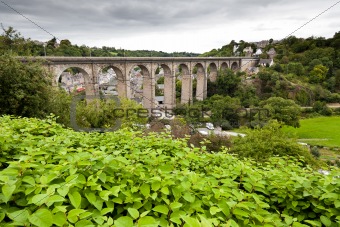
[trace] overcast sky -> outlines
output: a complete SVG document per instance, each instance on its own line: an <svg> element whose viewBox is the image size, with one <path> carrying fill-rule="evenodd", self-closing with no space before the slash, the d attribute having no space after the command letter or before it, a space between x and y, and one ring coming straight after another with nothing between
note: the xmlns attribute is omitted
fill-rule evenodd
<svg viewBox="0 0 340 227"><path fill-rule="evenodd" d="M218 0L84 0L0 0L0 21L4 27L12 26L24 36L33 40L46 41L52 38L48 32L60 40L69 39L72 44L85 45L93 47L109 46L133 50L140 49L156 50L169 52L176 51L184 51L202 53L227 44L232 40L258 41L266 39L282 39L301 26L340 0ZM335 32L340 31L340 3L339 3L316 19L293 34L298 37L322 36L328 38L333 36ZM22 16L22 14L46 30L46 32ZM4 4L8 4L12 9Z"/></svg>

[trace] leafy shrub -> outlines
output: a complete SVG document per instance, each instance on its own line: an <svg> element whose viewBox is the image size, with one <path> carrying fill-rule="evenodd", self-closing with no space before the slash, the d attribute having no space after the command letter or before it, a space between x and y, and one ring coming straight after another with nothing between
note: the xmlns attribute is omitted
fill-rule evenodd
<svg viewBox="0 0 340 227"><path fill-rule="evenodd" d="M319 158L321 155L319 151L318 147L314 146L311 150L311 154L316 158Z"/></svg>
<svg viewBox="0 0 340 227"><path fill-rule="evenodd" d="M202 152L202 149L186 147L186 140L175 140L167 134L151 134L143 137L141 133L125 129L111 133L82 133L64 129L51 120L41 121L34 119L15 119L5 116L0 119L0 144L1 152L11 151L14 155L6 157L9 166L0 171L0 221L2 226L113 226L122 227L143 226L310 226L339 226L339 202L340 186L339 169L333 169L327 177L308 167L304 169L298 159L286 157L272 157L263 165L247 159L241 160L224 152L213 154Z"/></svg>
<svg viewBox="0 0 340 227"><path fill-rule="evenodd" d="M232 148L230 152L236 154L240 157L249 157L255 159L256 161L263 162L269 158L275 155L282 156L292 156L296 157L303 156L306 162L312 165L318 165L314 159L310 154L307 149L304 148L293 139L289 139L285 133L281 131L281 125L275 121L271 121L266 125L262 128L256 128L252 130L247 130L245 137L238 137L233 143Z"/></svg>
<svg viewBox="0 0 340 227"><path fill-rule="evenodd" d="M230 123L230 122L226 120L222 122L221 125L221 129L224 130L232 130L233 128Z"/></svg>
<svg viewBox="0 0 340 227"><path fill-rule="evenodd" d="M313 110L318 113L325 116L331 116L332 114L332 110L327 106L326 102L316 101L313 106Z"/></svg>

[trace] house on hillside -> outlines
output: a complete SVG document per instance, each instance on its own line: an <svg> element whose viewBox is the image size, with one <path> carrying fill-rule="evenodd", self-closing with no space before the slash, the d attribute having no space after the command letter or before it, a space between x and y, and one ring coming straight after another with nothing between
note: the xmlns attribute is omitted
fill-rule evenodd
<svg viewBox="0 0 340 227"><path fill-rule="evenodd" d="M270 59L273 59L277 54L274 48L272 48L267 52L266 52L269 56Z"/></svg>
<svg viewBox="0 0 340 227"><path fill-rule="evenodd" d="M274 63L273 59L260 59L259 64L259 66L263 66L264 67L268 66L269 67L273 65Z"/></svg>
<svg viewBox="0 0 340 227"><path fill-rule="evenodd" d="M251 46L249 46L243 49L243 54L244 52L246 57L251 57L253 53L253 50Z"/></svg>
<svg viewBox="0 0 340 227"><path fill-rule="evenodd" d="M234 56L239 56L240 54L239 50L238 52L239 45L234 45L233 50Z"/></svg>
<svg viewBox="0 0 340 227"><path fill-rule="evenodd" d="M263 53L261 48L258 48L255 53L254 56L258 57Z"/></svg>

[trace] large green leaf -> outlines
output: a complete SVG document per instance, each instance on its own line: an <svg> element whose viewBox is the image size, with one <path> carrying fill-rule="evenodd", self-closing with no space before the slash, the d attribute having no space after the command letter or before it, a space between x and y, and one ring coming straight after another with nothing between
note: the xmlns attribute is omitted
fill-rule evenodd
<svg viewBox="0 0 340 227"><path fill-rule="evenodd" d="M68 193L68 196L72 205L73 205L73 207L77 209L80 208L81 202L81 196L79 192L75 191L71 193Z"/></svg>
<svg viewBox="0 0 340 227"><path fill-rule="evenodd" d="M128 208L128 212L131 216L133 219L137 219L139 217L139 213L137 209L133 208Z"/></svg>
<svg viewBox="0 0 340 227"><path fill-rule="evenodd" d="M64 197L63 197L59 195L52 195L52 196L48 198L46 203L48 207L52 205L57 202L61 202L65 201Z"/></svg>
<svg viewBox="0 0 340 227"><path fill-rule="evenodd" d="M94 227L95 226L91 221L87 220L82 220L78 222L77 222L75 226L76 227Z"/></svg>
<svg viewBox="0 0 340 227"><path fill-rule="evenodd" d="M10 199L12 195L16 188L15 184L9 185L10 184L5 184L4 186L3 184L2 191L4 199L4 202L8 202Z"/></svg>
<svg viewBox="0 0 340 227"><path fill-rule="evenodd" d="M35 181L33 177L31 176L25 176L22 180L22 181L27 183L33 186L35 185Z"/></svg>
<svg viewBox="0 0 340 227"><path fill-rule="evenodd" d="M156 221L153 217L147 216L143 217L138 220L138 227L157 227L158 225L158 221Z"/></svg>
<svg viewBox="0 0 340 227"><path fill-rule="evenodd" d="M184 227L201 227L201 226L200 222L195 218L189 217L184 216L186 217L183 217L183 219L185 223Z"/></svg>
<svg viewBox="0 0 340 227"><path fill-rule="evenodd" d="M330 219L327 217L323 215L320 217L321 222L326 226L326 227L331 226L332 223Z"/></svg>
<svg viewBox="0 0 340 227"><path fill-rule="evenodd" d="M167 206L163 205L159 205L155 207L154 206L153 210L160 213L164 214L168 214L169 210Z"/></svg>
<svg viewBox="0 0 340 227"><path fill-rule="evenodd" d="M140 188L140 190L143 196L144 195L146 197L150 196L150 185L149 185L145 183L146 184L143 184Z"/></svg>
<svg viewBox="0 0 340 227"><path fill-rule="evenodd" d="M35 225L39 227L47 227L52 226L53 222L53 216L51 212L48 210L43 208L36 211L36 212L31 215L30 215L29 219L30 223Z"/></svg>
<svg viewBox="0 0 340 227"><path fill-rule="evenodd" d="M65 226L63 225L67 222L67 218L65 213L59 212L55 214L54 213L53 220L53 224L57 225L58 226Z"/></svg>
<svg viewBox="0 0 340 227"><path fill-rule="evenodd" d="M8 217L12 220L14 220L16 222L21 223L25 223L27 220L29 216L29 212L26 210L19 210L14 212L8 213Z"/></svg>
<svg viewBox="0 0 340 227"><path fill-rule="evenodd" d="M114 221L114 225L117 227L133 227L133 219L132 221L131 217L125 216L126 217L121 217Z"/></svg>
<svg viewBox="0 0 340 227"><path fill-rule="evenodd" d="M38 206L39 206L45 203L49 199L49 195L47 194L39 194L32 197L32 203Z"/></svg>

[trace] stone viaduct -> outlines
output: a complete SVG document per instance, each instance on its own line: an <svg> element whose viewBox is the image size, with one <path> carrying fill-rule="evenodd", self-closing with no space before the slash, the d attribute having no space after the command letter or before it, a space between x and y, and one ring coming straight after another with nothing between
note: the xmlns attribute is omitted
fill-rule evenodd
<svg viewBox="0 0 340 227"><path fill-rule="evenodd" d="M259 60L258 58L240 57L37 57L43 60L44 64L52 74L54 78L54 83L57 84L62 73L69 68L78 68L85 78L86 95L98 95L98 76L102 70L109 67L113 69L117 76L117 89L119 97L131 98L130 85L130 71L137 66L141 69L143 78L143 104L144 108L149 109L156 107L155 100L155 79L156 69L160 67L164 69L164 106L171 110L176 104L176 72L181 68L182 87L181 96L181 103L187 103L193 100L192 88L193 72L195 67L197 82L196 99L201 100L205 99L207 95L207 81L209 77L212 81L216 80L218 69L229 68L233 70L239 70L243 71L248 68L257 65Z"/></svg>

